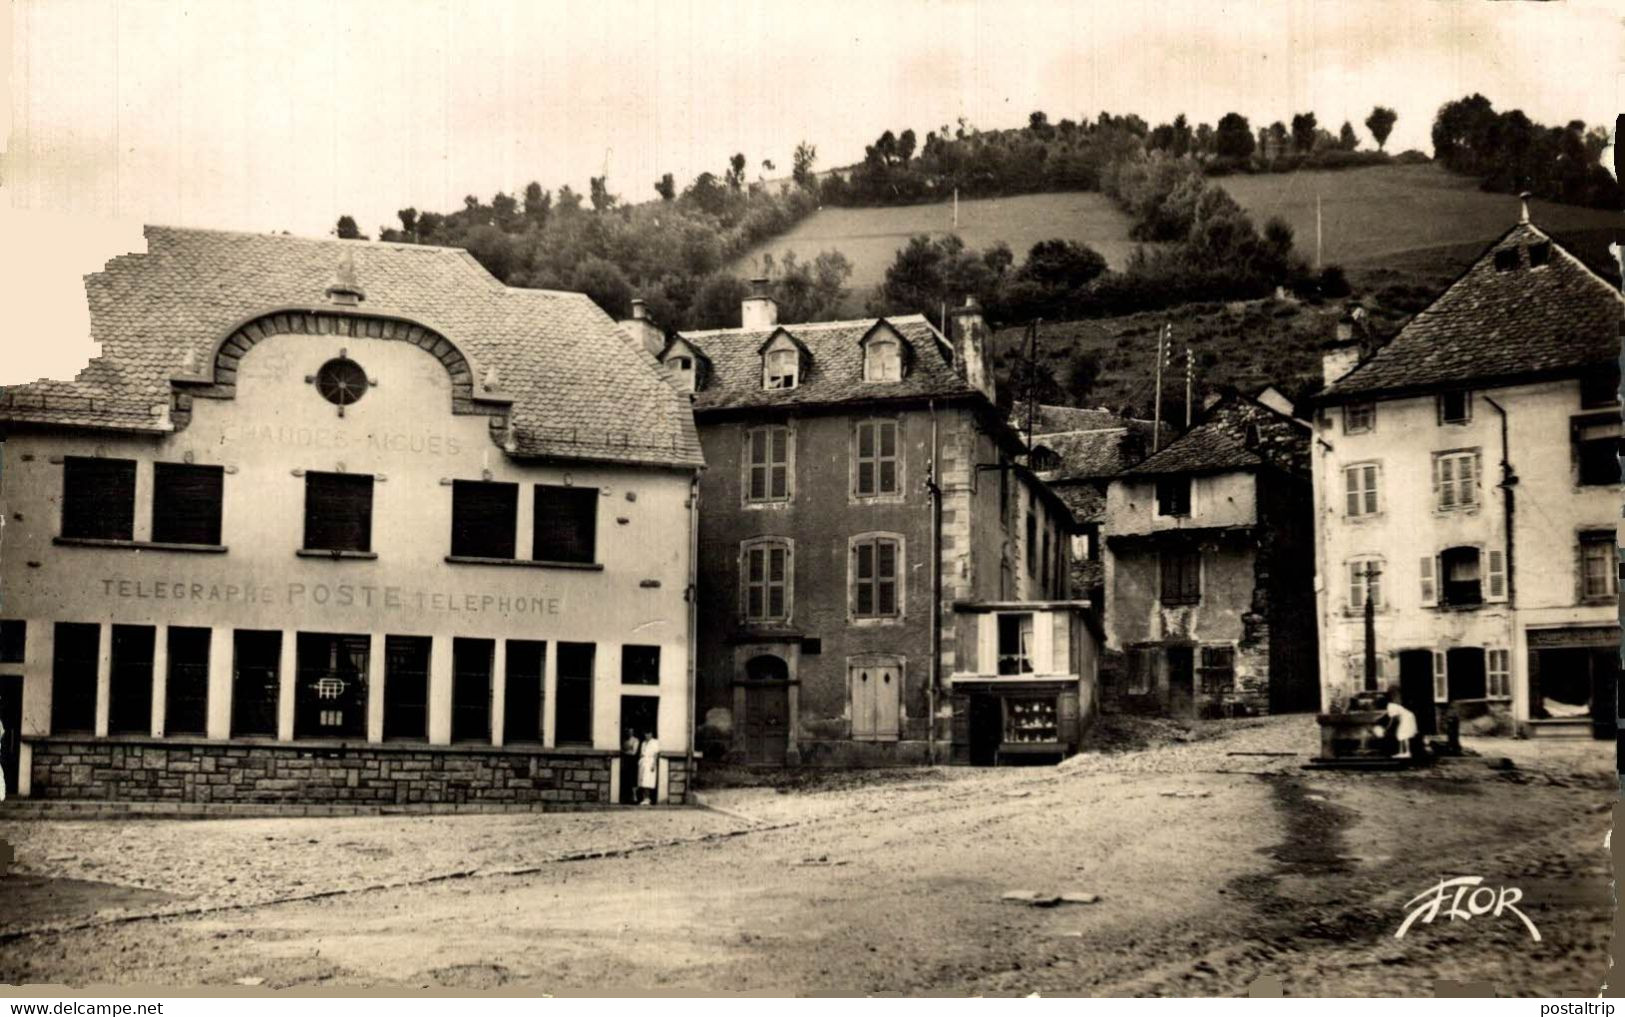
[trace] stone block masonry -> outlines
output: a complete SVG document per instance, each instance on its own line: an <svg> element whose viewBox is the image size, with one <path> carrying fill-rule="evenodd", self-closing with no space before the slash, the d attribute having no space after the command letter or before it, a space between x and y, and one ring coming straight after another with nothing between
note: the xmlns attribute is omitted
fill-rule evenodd
<svg viewBox="0 0 1625 1017"><path fill-rule="evenodd" d="M610 755L538 750L376 745L359 746L268 743L176 743L172 741L53 738L32 742L32 795L40 799L138 802L382 806L432 804L463 805L559 805L615 802ZM669 761L668 802L686 802L689 782L685 759L672 757Z"/></svg>

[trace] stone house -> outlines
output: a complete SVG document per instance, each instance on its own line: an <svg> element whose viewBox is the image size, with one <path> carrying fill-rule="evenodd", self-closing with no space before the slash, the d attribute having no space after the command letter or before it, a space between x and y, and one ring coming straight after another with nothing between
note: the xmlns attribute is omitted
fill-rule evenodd
<svg viewBox="0 0 1625 1017"><path fill-rule="evenodd" d="M1308 425L1254 398L1231 393L1209 407L1193 427L1167 446L1111 479L1107 494L1105 551L1106 629L1109 648L1125 653L1122 668L1103 693L1109 707L1182 716L1222 716L1313 709L1316 685L1313 549Z"/></svg>
<svg viewBox="0 0 1625 1017"><path fill-rule="evenodd" d="M698 684L703 738L731 759L760 764L859 765L971 759L967 721L974 693L954 685L960 673L997 712L1016 688L982 679L982 657L960 645L980 630L955 623L958 606L978 605L993 616L1022 613L1030 649L1038 604L1074 624L1066 588L1072 519L1064 504L1022 462L1025 447L995 406L986 324L973 304L952 311L949 337L918 316L783 325L761 283L742 306L742 328L664 335L637 307L626 329L658 354L674 387L689 393L708 465L700 486ZM1042 674L1024 657L1022 696L1089 703L1080 686L1093 681L1092 661L1070 635L1048 645ZM1071 750L1088 717L1074 707L1070 726L1048 743L1057 756Z"/></svg>
<svg viewBox="0 0 1625 1017"><path fill-rule="evenodd" d="M0 720L22 736L4 770L24 796L187 802L467 803L517 805L616 799L623 728L658 731L662 800L685 798L690 761L693 504L702 451L685 398L670 390L657 363L582 295L506 288L460 249L148 227L146 252L118 257L87 279L92 331L102 351L75 380L14 386L2 394Z"/></svg>
<svg viewBox="0 0 1625 1017"><path fill-rule="evenodd" d="M1330 709L1369 687L1396 685L1424 731L1434 730L1438 707L1448 706L1477 728L1530 733L1612 734L1619 664L1617 529L1620 512L1619 433L1620 292L1534 224L1525 215L1386 345L1375 349L1345 324L1341 343L1325 357L1325 389L1316 397L1314 461L1323 704ZM1363 613L1368 598L1373 602L1377 675L1366 681Z"/></svg>

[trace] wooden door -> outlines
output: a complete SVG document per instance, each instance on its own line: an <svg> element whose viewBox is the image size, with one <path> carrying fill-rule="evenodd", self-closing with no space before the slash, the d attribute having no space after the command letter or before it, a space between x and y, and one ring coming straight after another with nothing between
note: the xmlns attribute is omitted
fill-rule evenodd
<svg viewBox="0 0 1625 1017"><path fill-rule="evenodd" d="M745 746L748 762L782 765L786 759L788 734L788 686L783 684L747 685L746 692Z"/></svg>
<svg viewBox="0 0 1625 1017"><path fill-rule="evenodd" d="M851 671L851 717L853 738L861 740L897 740L899 731L901 670L897 665L857 666Z"/></svg>
<svg viewBox="0 0 1625 1017"><path fill-rule="evenodd" d="M18 769L20 760L20 730L22 714L22 698L23 680L21 676L7 675L0 677L0 722L4 727L4 732L0 739L0 769L3 769L5 790L8 797L16 794L19 777Z"/></svg>
<svg viewBox="0 0 1625 1017"><path fill-rule="evenodd" d="M1168 711L1170 716L1183 717L1194 716L1194 671L1193 648L1186 646L1170 646L1165 649L1168 673Z"/></svg>

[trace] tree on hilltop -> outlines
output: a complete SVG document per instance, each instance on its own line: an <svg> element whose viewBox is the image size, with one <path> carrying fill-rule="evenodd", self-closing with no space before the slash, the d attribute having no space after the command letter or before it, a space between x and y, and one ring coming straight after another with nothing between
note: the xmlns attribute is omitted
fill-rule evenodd
<svg viewBox="0 0 1625 1017"><path fill-rule="evenodd" d="M1365 121L1365 125L1371 133L1378 145L1379 151L1383 150L1386 140L1390 135L1398 116L1397 112L1391 108L1378 105L1374 107L1371 113Z"/></svg>

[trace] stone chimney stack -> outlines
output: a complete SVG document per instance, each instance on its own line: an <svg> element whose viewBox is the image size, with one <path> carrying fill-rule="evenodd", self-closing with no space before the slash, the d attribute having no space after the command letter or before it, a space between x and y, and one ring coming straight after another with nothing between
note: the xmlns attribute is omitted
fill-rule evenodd
<svg viewBox="0 0 1625 1017"><path fill-rule="evenodd" d="M972 297L967 297L963 305L948 311L948 335L954 352L956 369L969 385L981 391L991 402L996 400L996 388L989 355L990 335L982 310Z"/></svg>
<svg viewBox="0 0 1625 1017"><path fill-rule="evenodd" d="M742 327L747 330L760 330L772 328L778 324L778 310L776 302L772 296L768 279L761 277L750 280L751 291L743 300L741 305Z"/></svg>
<svg viewBox="0 0 1625 1017"><path fill-rule="evenodd" d="M1355 308L1347 312L1336 322L1334 343L1324 351L1322 359L1323 386L1329 386L1354 368L1362 358L1364 351L1363 328L1357 328L1359 318L1363 313L1361 309Z"/></svg>
<svg viewBox="0 0 1625 1017"><path fill-rule="evenodd" d="M665 346L665 333L648 314L645 303L640 297L632 300L632 318L619 322L620 327L636 344L640 345L652 356L658 356Z"/></svg>

